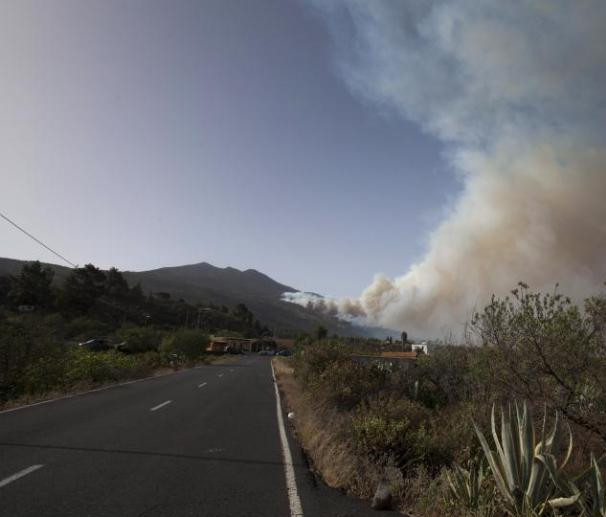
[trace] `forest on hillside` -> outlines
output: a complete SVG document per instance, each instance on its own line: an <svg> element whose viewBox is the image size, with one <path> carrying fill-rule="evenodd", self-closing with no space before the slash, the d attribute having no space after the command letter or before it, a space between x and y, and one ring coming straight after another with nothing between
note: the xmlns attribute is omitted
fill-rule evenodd
<svg viewBox="0 0 606 517"><path fill-rule="evenodd" d="M131 285L115 267L106 272L90 264L72 270L58 286L54 281L54 271L37 261L24 264L19 274L0 276L0 402L23 395L61 389L83 382L102 382L142 375L162 366L180 364L203 359L205 345L210 334L223 334L241 337L256 338L271 336L271 330L259 321L246 305L241 303L232 307L212 305L192 305L181 299L173 299L169 293L161 292L145 295L139 284ZM103 340L103 350L93 350L77 345L90 340Z"/></svg>

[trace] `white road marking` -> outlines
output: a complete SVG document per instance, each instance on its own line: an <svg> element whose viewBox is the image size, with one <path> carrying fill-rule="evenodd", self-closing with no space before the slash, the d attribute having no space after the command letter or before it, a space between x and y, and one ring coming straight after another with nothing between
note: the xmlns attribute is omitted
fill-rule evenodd
<svg viewBox="0 0 606 517"><path fill-rule="evenodd" d="M38 465L33 465L14 474L0 481L0 488L1 488L11 483L16 480L29 474L45 466L40 464Z"/></svg>
<svg viewBox="0 0 606 517"><path fill-rule="evenodd" d="M234 369L231 369L228 371L233 372L234 372Z"/></svg>
<svg viewBox="0 0 606 517"><path fill-rule="evenodd" d="M292 458L284 424L278 387L272 361L271 366L276 398L277 417L279 426L279 432L284 463L284 467L291 517L303 517L303 512L298 492Z"/></svg>
<svg viewBox="0 0 606 517"><path fill-rule="evenodd" d="M217 377L221 377L225 374L222 373L217 375L219 376Z"/></svg>
<svg viewBox="0 0 606 517"><path fill-rule="evenodd" d="M205 382L200 384L199 383L198 388L201 388L207 385L207 383Z"/></svg>
<svg viewBox="0 0 606 517"><path fill-rule="evenodd" d="M185 369L176 371L147 377L101 387L86 391L67 395L34 403L3 410L0 411L0 414L7 413L50 403L62 400L79 397L88 394L107 390L127 385L141 382L149 380L157 379L183 373L188 371L191 369ZM207 365L203 365L192 368L194 369L198 369Z"/></svg>
<svg viewBox="0 0 606 517"><path fill-rule="evenodd" d="M154 407L150 408L150 411L155 411L173 402L171 401L173 400L168 400Z"/></svg>

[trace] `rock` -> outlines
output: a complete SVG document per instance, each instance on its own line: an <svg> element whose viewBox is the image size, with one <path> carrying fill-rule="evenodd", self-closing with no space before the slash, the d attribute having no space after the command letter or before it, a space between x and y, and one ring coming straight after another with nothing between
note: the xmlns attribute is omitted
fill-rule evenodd
<svg viewBox="0 0 606 517"><path fill-rule="evenodd" d="M371 507L376 510L387 510L391 509L391 504L392 498L389 487L388 483L383 479L379 484L372 500Z"/></svg>
<svg viewBox="0 0 606 517"><path fill-rule="evenodd" d="M290 420L294 420L295 416L295 413L293 412L289 412L287 416L288 419Z"/></svg>

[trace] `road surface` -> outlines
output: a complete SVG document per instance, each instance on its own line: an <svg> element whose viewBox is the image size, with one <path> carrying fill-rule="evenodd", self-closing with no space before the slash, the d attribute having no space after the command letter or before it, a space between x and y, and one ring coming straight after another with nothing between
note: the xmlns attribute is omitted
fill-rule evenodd
<svg viewBox="0 0 606 517"><path fill-rule="evenodd" d="M281 442L275 391L269 358L246 355L229 364L210 365L17 410L0 413L0 516L71 517L247 516L288 517L294 515ZM294 468L295 494L306 517L372 515L367 503L347 497L318 483L309 472L299 449L286 428L286 434Z"/></svg>

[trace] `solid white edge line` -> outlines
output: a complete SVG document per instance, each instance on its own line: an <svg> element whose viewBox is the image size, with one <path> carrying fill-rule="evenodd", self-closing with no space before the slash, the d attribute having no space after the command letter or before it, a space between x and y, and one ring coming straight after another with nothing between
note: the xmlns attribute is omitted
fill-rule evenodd
<svg viewBox="0 0 606 517"><path fill-rule="evenodd" d="M280 395L272 361L271 363L272 375L275 390L277 415L281 445L284 462L284 468L288 495L290 508L291 517L303 517L303 512L298 492L293 464L292 457L286 433L282 412Z"/></svg>
<svg viewBox="0 0 606 517"><path fill-rule="evenodd" d="M37 465L33 465L18 472L0 481L0 488L1 488L15 481L20 478L25 476L43 467L45 465L39 464Z"/></svg>
<svg viewBox="0 0 606 517"><path fill-rule="evenodd" d="M201 388L207 385L207 383L205 382L200 384L199 383L198 388Z"/></svg>
<svg viewBox="0 0 606 517"><path fill-rule="evenodd" d="M150 407L150 411L155 411L173 402L171 401L173 400L168 400L158 405L151 408Z"/></svg>

